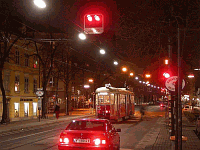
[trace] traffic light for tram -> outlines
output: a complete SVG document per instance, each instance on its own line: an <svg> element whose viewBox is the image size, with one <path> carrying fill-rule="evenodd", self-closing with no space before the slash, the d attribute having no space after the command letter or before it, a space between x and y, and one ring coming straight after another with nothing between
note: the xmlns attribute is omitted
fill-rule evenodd
<svg viewBox="0 0 200 150"><path fill-rule="evenodd" d="M170 76L170 74L166 72L164 74L163 72L163 76L166 78L169 78Z"/></svg>
<svg viewBox="0 0 200 150"><path fill-rule="evenodd" d="M104 29L104 18L102 14L86 14L84 17L84 32L87 34L99 34L103 33Z"/></svg>

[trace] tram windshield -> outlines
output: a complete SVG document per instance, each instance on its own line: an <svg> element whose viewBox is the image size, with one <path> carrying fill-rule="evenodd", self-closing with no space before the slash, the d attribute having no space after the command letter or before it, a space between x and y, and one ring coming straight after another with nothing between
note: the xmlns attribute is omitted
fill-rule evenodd
<svg viewBox="0 0 200 150"><path fill-rule="evenodd" d="M110 104L109 95L98 95L97 98L98 96L97 103L98 105L103 104Z"/></svg>

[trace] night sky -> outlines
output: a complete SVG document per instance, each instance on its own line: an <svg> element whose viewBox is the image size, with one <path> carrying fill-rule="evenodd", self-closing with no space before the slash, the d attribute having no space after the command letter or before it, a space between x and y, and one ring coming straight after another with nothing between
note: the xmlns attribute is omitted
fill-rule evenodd
<svg viewBox="0 0 200 150"><path fill-rule="evenodd" d="M109 56L104 60L117 59L127 61L131 66L141 68L146 72L152 73L152 81L159 83L163 82L161 78L162 71L165 71L166 67L163 65L164 59L170 56L172 60L173 71L173 75L177 75L176 71L177 67L177 53L178 47L177 28L180 27L180 46L182 61L182 70L184 74L193 73L193 68L199 68L199 56L200 38L199 29L200 7L200 1L182 0L132 0L128 1L116 0L106 0L102 1L88 0L78 0L74 1L70 0L46 0L47 4L47 8L43 9L39 9L34 5L32 0L6 0L6 3L10 1L8 9L12 10L12 15L17 16L28 26L41 31L46 29L50 25L58 30L68 34L73 38L80 32L83 32L83 17L85 13L92 12L100 12L104 14L105 18L105 26L104 33L100 35L89 35L89 40L87 44L78 45L79 49L87 53L88 57L92 57L96 59L95 51L100 47L105 47L108 51ZM169 53L168 43L173 47ZM84 48L80 48L84 45Z"/></svg>

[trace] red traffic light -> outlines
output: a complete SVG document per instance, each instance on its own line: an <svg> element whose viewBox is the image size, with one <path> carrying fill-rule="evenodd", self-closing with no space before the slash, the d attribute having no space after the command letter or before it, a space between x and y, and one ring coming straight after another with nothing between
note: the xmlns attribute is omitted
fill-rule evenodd
<svg viewBox="0 0 200 150"><path fill-rule="evenodd" d="M163 76L166 78L169 78L170 76L170 74L166 72L164 74L163 72Z"/></svg>
<svg viewBox="0 0 200 150"><path fill-rule="evenodd" d="M84 30L86 34L99 34L103 33L104 27L104 19L102 14L88 14L84 16Z"/></svg>

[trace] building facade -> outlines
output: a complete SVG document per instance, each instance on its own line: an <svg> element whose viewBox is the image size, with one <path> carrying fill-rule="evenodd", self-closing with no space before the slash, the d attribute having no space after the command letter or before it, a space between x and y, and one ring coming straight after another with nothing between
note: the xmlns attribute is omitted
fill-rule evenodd
<svg viewBox="0 0 200 150"><path fill-rule="evenodd" d="M34 54L34 45L31 45L29 41L26 41L22 39L19 39L13 46L11 50L11 59L8 60L5 64L3 71L3 77L4 87L6 92L6 96L8 103L8 114L10 121L29 119L38 116L38 101L37 97L35 93L36 92L39 80L38 77L39 77L38 72L39 71L38 66L38 62L37 58ZM2 97L2 93L0 93L0 117L2 117L3 107ZM3 44L1 44L1 48L3 48Z"/></svg>

